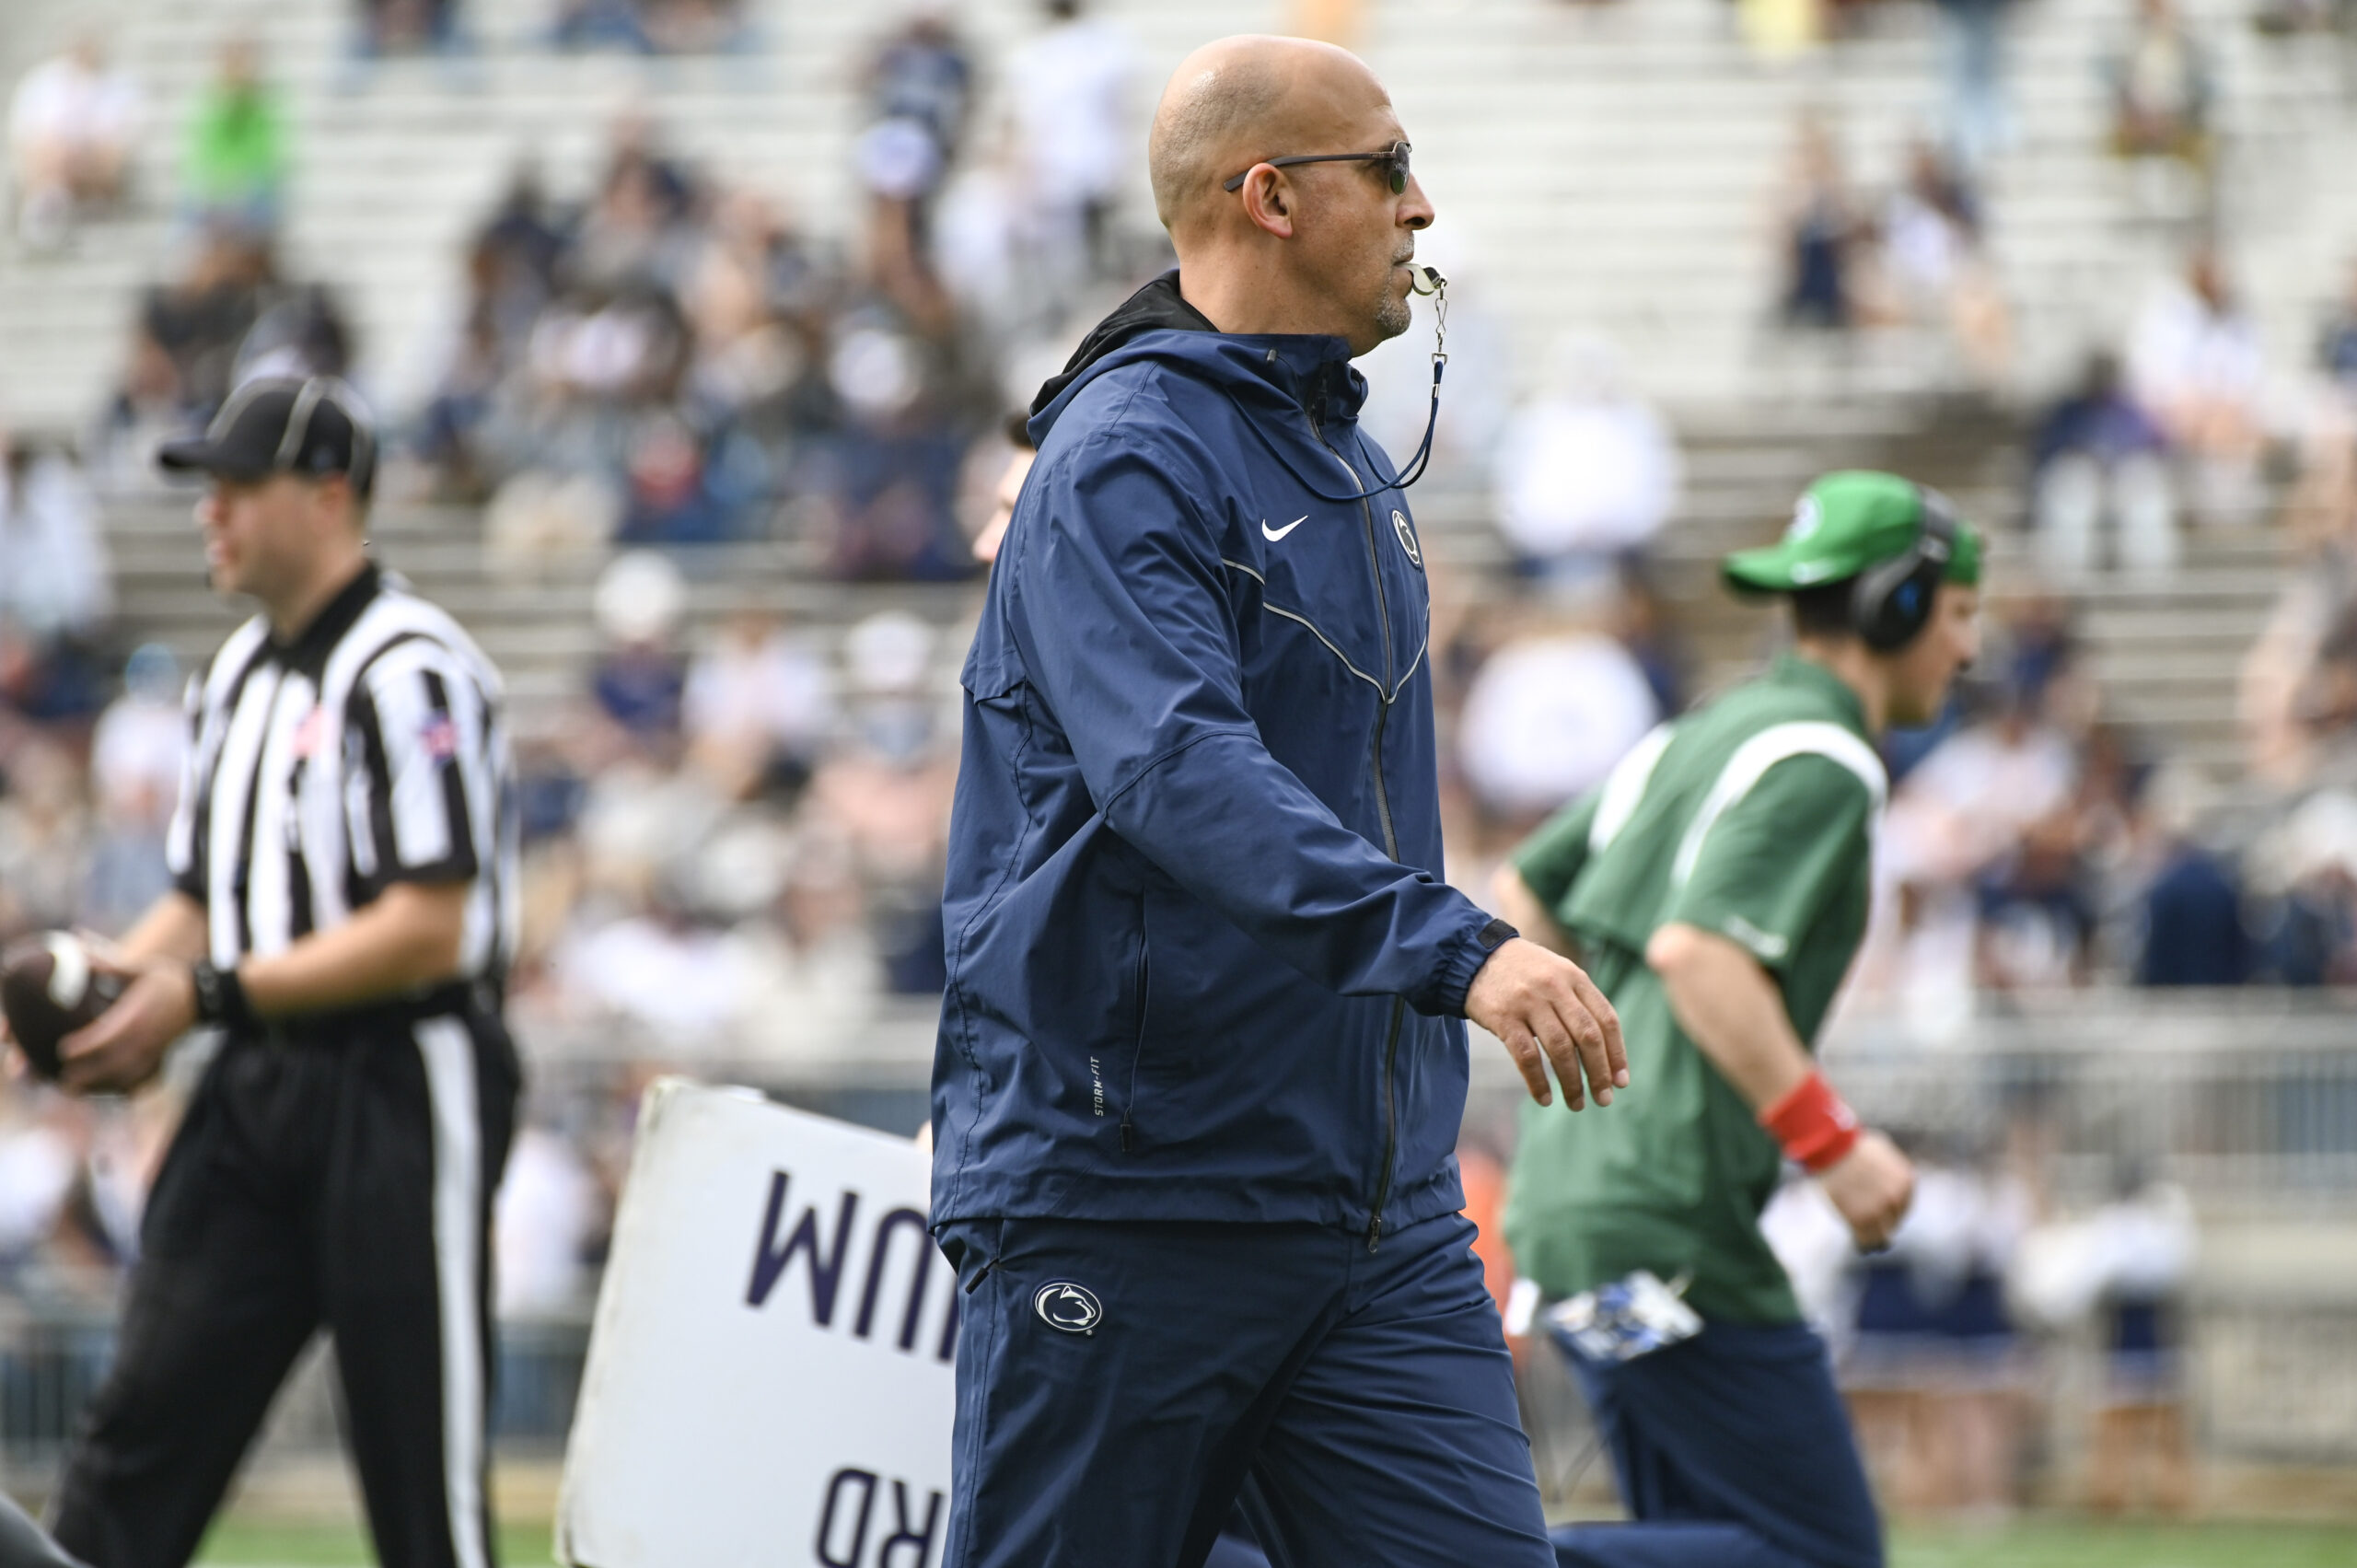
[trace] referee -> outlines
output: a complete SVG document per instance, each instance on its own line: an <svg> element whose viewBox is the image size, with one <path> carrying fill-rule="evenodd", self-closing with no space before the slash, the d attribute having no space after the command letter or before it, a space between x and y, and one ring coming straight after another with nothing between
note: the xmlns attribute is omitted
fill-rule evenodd
<svg viewBox="0 0 2357 1568"><path fill-rule="evenodd" d="M379 1562L390 1568L487 1568L495 1561L485 1493L489 1208L509 1146L520 1073L501 1017L503 972L514 945L516 833L499 674L451 618L370 561L363 531L377 444L356 398L338 380L259 380L238 392L203 436L163 448L165 468L211 476L197 513L215 588L256 599L261 612L229 637L189 692L194 743L168 844L174 884L124 939L114 961L135 977L115 1006L63 1043L64 1084L78 1092L129 1092L153 1078L170 1042L200 1024L224 1031L151 1191L113 1370L87 1416L55 1504L57 1539L93 1568L178 1568L189 1561L278 1386L317 1330L333 1333L348 1427Z"/></svg>

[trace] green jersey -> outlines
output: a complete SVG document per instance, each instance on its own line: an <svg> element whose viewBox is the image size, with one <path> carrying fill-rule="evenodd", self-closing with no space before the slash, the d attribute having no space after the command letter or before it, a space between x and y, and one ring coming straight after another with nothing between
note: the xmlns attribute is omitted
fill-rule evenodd
<svg viewBox="0 0 2357 1568"><path fill-rule="evenodd" d="M1812 1042L1864 933L1870 896L1871 836L1887 785L1855 694L1821 666L1787 655L1765 676L1655 731L1620 763L1599 790L1567 807L1535 833L1515 856L1523 879L1581 947L1592 977L1614 1005L1623 1027L1632 1083L1608 1109L1525 1106L1504 1227L1520 1272L1553 1296L1576 1294L1644 1267L1665 1279L1690 1274L1687 1300L1707 1319L1774 1324L1800 1318L1789 1282L1757 1225L1780 1174L1781 1150L1747 1105L1679 1027L1643 951L1659 926L1678 922L1724 935L1746 947L1776 981L1795 1031Z"/></svg>

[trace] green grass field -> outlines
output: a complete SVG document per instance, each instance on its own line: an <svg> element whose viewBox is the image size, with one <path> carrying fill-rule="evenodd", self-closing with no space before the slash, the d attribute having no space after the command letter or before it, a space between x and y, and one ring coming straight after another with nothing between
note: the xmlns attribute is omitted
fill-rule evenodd
<svg viewBox="0 0 2357 1568"><path fill-rule="evenodd" d="M240 1568L368 1568L376 1562L361 1529L349 1526L277 1525L232 1518L217 1524L198 1558L197 1564ZM553 1562L550 1527L508 1524L500 1530L500 1549L504 1568L545 1568Z"/></svg>
<svg viewBox="0 0 2357 1568"><path fill-rule="evenodd" d="M2345 1568L2357 1562L2357 1527L2218 1524L2107 1524L2063 1518L2023 1520L1980 1531L1901 1530L1894 1539L1893 1568Z"/></svg>
<svg viewBox="0 0 2357 1568"><path fill-rule="evenodd" d="M2105 1524L2044 1517L1970 1531L1914 1528L1900 1531L1894 1543L1893 1568L2348 1568L2357 1562L2357 1527L2215 1524ZM198 1562L215 1568L365 1568L373 1562L360 1535L348 1527L272 1526L230 1520L218 1527ZM502 1531L503 1556L509 1568L542 1568L552 1561L550 1531L544 1527L511 1526Z"/></svg>

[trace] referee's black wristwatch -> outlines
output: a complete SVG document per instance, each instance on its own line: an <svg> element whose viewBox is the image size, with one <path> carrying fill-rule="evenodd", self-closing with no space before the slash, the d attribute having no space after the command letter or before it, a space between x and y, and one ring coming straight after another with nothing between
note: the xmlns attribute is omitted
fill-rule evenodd
<svg viewBox="0 0 2357 1568"><path fill-rule="evenodd" d="M216 1026L241 1032L250 1032L260 1024L235 968L222 969L208 959L198 959L191 967L197 1024L206 1026Z"/></svg>

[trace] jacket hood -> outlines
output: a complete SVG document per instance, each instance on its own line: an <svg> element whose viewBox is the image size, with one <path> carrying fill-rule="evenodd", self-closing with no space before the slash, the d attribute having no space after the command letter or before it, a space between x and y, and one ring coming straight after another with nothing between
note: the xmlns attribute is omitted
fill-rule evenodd
<svg viewBox="0 0 2357 1568"><path fill-rule="evenodd" d="M1179 289L1178 270L1172 269L1149 281L1089 331L1073 354L1062 372L1044 382L1030 403L1029 413L1036 420L1097 363L1143 333L1160 330L1216 333L1213 324L1184 298Z"/></svg>
<svg viewBox="0 0 2357 1568"><path fill-rule="evenodd" d="M1349 346L1339 337L1301 334L1225 334L1180 295L1178 272L1173 269L1147 283L1087 333L1061 373L1043 383L1032 402L1028 428L1034 444L1041 443L1077 393L1100 374L1145 359L1189 365L1196 374L1241 392L1269 392L1329 420L1353 420L1367 390L1364 377L1351 366Z"/></svg>

